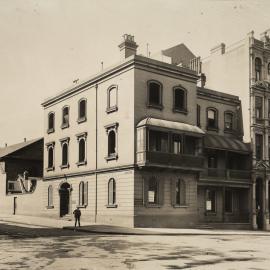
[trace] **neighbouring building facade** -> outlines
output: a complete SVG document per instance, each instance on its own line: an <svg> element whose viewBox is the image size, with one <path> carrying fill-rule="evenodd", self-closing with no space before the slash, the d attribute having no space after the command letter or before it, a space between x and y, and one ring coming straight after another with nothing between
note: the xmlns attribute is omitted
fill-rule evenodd
<svg viewBox="0 0 270 270"><path fill-rule="evenodd" d="M270 229L269 218L269 211L270 207L269 198L269 190L270 170L269 163L270 127L269 123L270 117L270 37L269 39L270 29L261 34L261 39L254 38L254 32L249 33L246 38L239 41L228 47L223 43L212 49L209 56L201 60L201 68L200 72L204 73L206 78L205 86L209 88L218 89L227 93L238 95L242 101L244 130L244 137L246 142L251 142L252 158L253 208L252 207L253 217L253 228L266 229Z"/></svg>
<svg viewBox="0 0 270 270"><path fill-rule="evenodd" d="M119 45L122 61L115 66L44 101L44 176L42 198L43 203L42 215L55 218L71 216L75 206L81 208L83 218L93 222L135 227L193 227L199 224L209 224L227 227L251 228L252 215L251 154L250 146L242 141L243 133L242 104L237 96L214 91L204 87L197 87L198 73L182 65L176 55L177 48L165 52L166 57L177 58L177 63L167 63L142 56L136 55L137 46L132 35L124 35L124 41ZM181 46L177 49L188 50L185 46ZM214 89L221 90L218 85Z"/></svg>
<svg viewBox="0 0 270 270"><path fill-rule="evenodd" d="M43 203L41 199L42 198L43 174L43 138L31 140L5 147L0 149L0 184L1 200L0 205L2 214L40 215L42 215Z"/></svg>

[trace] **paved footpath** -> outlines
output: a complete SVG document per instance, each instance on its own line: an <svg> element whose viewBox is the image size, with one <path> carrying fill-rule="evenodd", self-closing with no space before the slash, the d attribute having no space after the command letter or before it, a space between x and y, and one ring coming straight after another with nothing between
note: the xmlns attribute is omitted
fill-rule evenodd
<svg viewBox="0 0 270 270"><path fill-rule="evenodd" d="M247 235L266 236L270 236L270 232L261 231L243 230L231 230L199 229L181 229L159 228L131 228L98 224L82 221L82 226L76 230L82 232L106 234L133 235ZM17 215L0 215L0 223L5 224L15 225L20 227L35 228L62 228L68 230L74 230L74 221L71 219L54 219L50 218L29 216Z"/></svg>

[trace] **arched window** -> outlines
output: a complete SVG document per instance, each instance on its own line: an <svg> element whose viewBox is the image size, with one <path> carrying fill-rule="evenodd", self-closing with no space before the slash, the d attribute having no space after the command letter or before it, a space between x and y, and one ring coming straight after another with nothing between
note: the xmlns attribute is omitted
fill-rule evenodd
<svg viewBox="0 0 270 270"><path fill-rule="evenodd" d="M207 128L210 129L217 129L218 127L218 117L217 119L218 114L217 110L213 108L209 108L208 110L207 108Z"/></svg>
<svg viewBox="0 0 270 270"><path fill-rule="evenodd" d="M53 146L49 146L48 149L48 169L52 169L54 166L54 148Z"/></svg>
<svg viewBox="0 0 270 270"><path fill-rule="evenodd" d="M84 204L84 182L80 182L79 187L79 204L80 206Z"/></svg>
<svg viewBox="0 0 270 270"><path fill-rule="evenodd" d="M185 181L181 179L177 179L175 185L175 197L176 195L175 199L176 205L186 205L186 185Z"/></svg>
<svg viewBox="0 0 270 270"><path fill-rule="evenodd" d="M78 110L78 121L79 123L85 121L86 121L86 99L82 99L79 101Z"/></svg>
<svg viewBox="0 0 270 270"><path fill-rule="evenodd" d="M175 88L173 89L174 97L174 110L182 112L186 112L187 110L187 93L185 89L179 88Z"/></svg>
<svg viewBox="0 0 270 270"><path fill-rule="evenodd" d="M62 166L67 166L68 164L68 143L66 142L62 144Z"/></svg>
<svg viewBox="0 0 270 270"><path fill-rule="evenodd" d="M115 205L116 203L116 186L115 179L111 178L108 183L108 205Z"/></svg>
<svg viewBox="0 0 270 270"><path fill-rule="evenodd" d="M224 126L225 130L233 130L233 113L231 112L225 112L224 119Z"/></svg>
<svg viewBox="0 0 270 270"><path fill-rule="evenodd" d="M270 75L270 62L268 65L268 75Z"/></svg>
<svg viewBox="0 0 270 270"><path fill-rule="evenodd" d="M50 114L49 112L48 119L48 128L47 132L50 133L54 132L55 120L55 115L52 111Z"/></svg>
<svg viewBox="0 0 270 270"><path fill-rule="evenodd" d="M49 185L48 190L48 207L52 207L53 205L53 189L52 185Z"/></svg>
<svg viewBox="0 0 270 270"><path fill-rule="evenodd" d="M109 113L117 110L118 109L117 105L118 101L118 87L115 85L114 85L109 88L108 87L107 98L107 113Z"/></svg>
<svg viewBox="0 0 270 270"><path fill-rule="evenodd" d="M85 139L83 138L82 137L79 141L79 162L85 162L86 158L85 151Z"/></svg>
<svg viewBox="0 0 270 270"><path fill-rule="evenodd" d="M151 204L158 204L158 183L156 178L155 177L151 177L149 180L148 187L148 203Z"/></svg>
<svg viewBox="0 0 270 270"><path fill-rule="evenodd" d="M116 139L115 132L116 131L112 130L110 132L109 130L108 139L108 156L115 155L116 153Z"/></svg>
<svg viewBox="0 0 270 270"><path fill-rule="evenodd" d="M156 107L160 109L162 108L162 86L160 83L152 81L148 82L148 105L151 106Z"/></svg>
<svg viewBox="0 0 270 270"><path fill-rule="evenodd" d="M68 108L67 106L63 108L62 115L62 128L65 128L69 126L69 106Z"/></svg>
<svg viewBox="0 0 270 270"><path fill-rule="evenodd" d="M255 80L257 81L261 80L261 75L262 63L261 59L257 57L256 59L255 57Z"/></svg>

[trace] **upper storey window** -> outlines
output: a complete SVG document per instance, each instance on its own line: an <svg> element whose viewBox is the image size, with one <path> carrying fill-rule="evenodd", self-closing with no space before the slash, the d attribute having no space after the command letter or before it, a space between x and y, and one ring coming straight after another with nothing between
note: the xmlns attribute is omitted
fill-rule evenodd
<svg viewBox="0 0 270 270"><path fill-rule="evenodd" d="M209 108L207 111L207 129L217 130L218 128L218 112L217 110L213 108Z"/></svg>
<svg viewBox="0 0 270 270"><path fill-rule="evenodd" d="M78 108L78 123L80 123L86 121L86 99L82 99L79 101Z"/></svg>
<svg viewBox="0 0 270 270"><path fill-rule="evenodd" d="M257 81L261 80L261 75L262 71L261 73L262 67L262 63L261 59L257 57L256 59L255 57L255 80Z"/></svg>
<svg viewBox="0 0 270 270"><path fill-rule="evenodd" d="M62 113L62 128L66 128L69 127L69 107L67 106L63 108Z"/></svg>
<svg viewBox="0 0 270 270"><path fill-rule="evenodd" d="M118 92L118 87L115 85L112 86L108 88L107 97L107 113L110 113L118 110Z"/></svg>
<svg viewBox="0 0 270 270"><path fill-rule="evenodd" d="M224 121L224 129L230 131L234 130L233 129L233 113L231 112L225 112Z"/></svg>
<svg viewBox="0 0 270 270"><path fill-rule="evenodd" d="M51 133L54 132L55 128L55 115L52 111L50 114L49 112L48 119L48 126L47 133Z"/></svg>
<svg viewBox="0 0 270 270"><path fill-rule="evenodd" d="M259 123L260 123L261 119L262 121L263 115L263 98L258 96L256 96L255 99L255 110L256 122Z"/></svg>
<svg viewBox="0 0 270 270"><path fill-rule="evenodd" d="M187 93L185 89L179 88L175 88L173 89L174 99L174 111L186 113L187 111Z"/></svg>
<svg viewBox="0 0 270 270"><path fill-rule="evenodd" d="M150 81L149 83L148 81L148 106L160 109L162 109L162 85L158 82L154 81Z"/></svg>

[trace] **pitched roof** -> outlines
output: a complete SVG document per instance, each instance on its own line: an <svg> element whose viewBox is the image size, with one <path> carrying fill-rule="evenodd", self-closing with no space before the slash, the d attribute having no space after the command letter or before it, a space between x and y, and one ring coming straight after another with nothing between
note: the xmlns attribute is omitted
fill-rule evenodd
<svg viewBox="0 0 270 270"><path fill-rule="evenodd" d="M30 145L43 139L44 138L37 138L28 141L16 144L2 148L0 148L0 159L17 151Z"/></svg>

